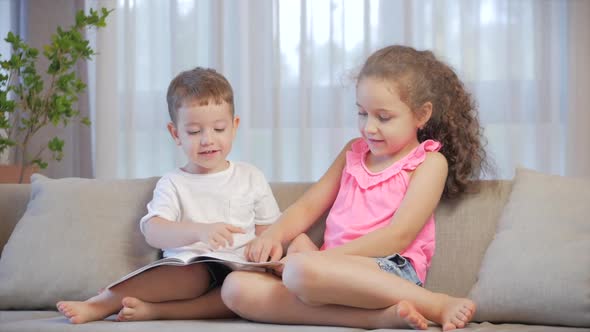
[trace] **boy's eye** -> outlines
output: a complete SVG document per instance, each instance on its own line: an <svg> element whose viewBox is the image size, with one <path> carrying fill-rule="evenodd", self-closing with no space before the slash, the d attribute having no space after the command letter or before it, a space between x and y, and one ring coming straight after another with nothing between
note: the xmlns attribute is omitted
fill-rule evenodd
<svg viewBox="0 0 590 332"><path fill-rule="evenodd" d="M200 129L199 131L188 131L187 134L190 135L195 135L199 133L200 133Z"/></svg>
<svg viewBox="0 0 590 332"><path fill-rule="evenodd" d="M226 128L215 128L215 131L218 132L224 132Z"/></svg>

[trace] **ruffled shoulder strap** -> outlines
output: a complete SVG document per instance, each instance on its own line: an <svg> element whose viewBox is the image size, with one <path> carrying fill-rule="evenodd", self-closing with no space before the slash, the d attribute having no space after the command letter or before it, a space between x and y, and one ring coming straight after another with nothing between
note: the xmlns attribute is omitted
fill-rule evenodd
<svg viewBox="0 0 590 332"><path fill-rule="evenodd" d="M365 155L369 150L367 143L361 138L359 138L351 144L351 150L346 152L346 169L349 173L358 167L362 167L363 160Z"/></svg>
<svg viewBox="0 0 590 332"><path fill-rule="evenodd" d="M389 179L397 174L402 170L410 171L415 169L425 160L426 152L430 152L439 151L442 145L438 142L433 140L428 140L423 142L413 150L406 156L381 172L375 173L370 172L364 165L364 158L369 149L368 145L363 139L359 139L351 144L351 151L346 152L346 163L345 172L354 177L361 188L367 189Z"/></svg>
<svg viewBox="0 0 590 332"><path fill-rule="evenodd" d="M427 140L423 142L405 157L397 163L402 162L402 169L407 170L414 170L425 160L427 152L434 152L439 151L442 146L440 142L433 140Z"/></svg>

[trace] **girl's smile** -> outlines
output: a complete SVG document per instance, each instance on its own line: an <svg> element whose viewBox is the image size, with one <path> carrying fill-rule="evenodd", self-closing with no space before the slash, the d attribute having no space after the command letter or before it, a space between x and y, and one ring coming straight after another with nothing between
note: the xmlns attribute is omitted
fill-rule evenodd
<svg viewBox="0 0 590 332"><path fill-rule="evenodd" d="M357 91L358 124L360 133L369 146L371 152L370 161L378 162L384 165L392 164L404 156L419 144L417 136L417 132L420 122L406 103L401 99L396 85L380 78L370 77L364 77L358 82Z"/></svg>

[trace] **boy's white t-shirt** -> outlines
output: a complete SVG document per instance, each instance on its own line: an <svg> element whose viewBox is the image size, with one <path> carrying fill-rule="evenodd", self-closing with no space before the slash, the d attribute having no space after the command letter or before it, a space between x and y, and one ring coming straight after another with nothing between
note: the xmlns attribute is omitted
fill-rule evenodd
<svg viewBox="0 0 590 332"><path fill-rule="evenodd" d="M246 233L233 233L233 246L225 249L240 248L255 237L255 225L269 225L276 221L280 215L280 211L269 185L262 172L252 165L242 162L231 162L226 170L217 173L207 174L193 174L177 169L162 176L155 187L152 200L147 205L148 213L140 221L140 228L143 234L146 221L157 216L172 221L189 221L201 223L211 223L222 222L243 228ZM199 241L193 244L178 248L164 249L164 256L167 257L185 251L206 252L213 249L207 244Z"/></svg>

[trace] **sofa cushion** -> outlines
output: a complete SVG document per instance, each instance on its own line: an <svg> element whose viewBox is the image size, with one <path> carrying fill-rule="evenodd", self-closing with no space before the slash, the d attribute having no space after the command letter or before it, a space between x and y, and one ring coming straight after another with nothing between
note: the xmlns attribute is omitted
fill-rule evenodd
<svg viewBox="0 0 590 332"><path fill-rule="evenodd" d="M454 199L441 201L435 211L436 233L436 249L426 281L425 287L430 290L447 294L458 297L466 297L475 283L482 259L489 244L493 238L500 215L508 199L511 189L512 181L500 180L486 180L479 182L479 191L466 193Z"/></svg>
<svg viewBox="0 0 590 332"><path fill-rule="evenodd" d="M517 169L512 192L499 221L495 237L485 253L476 283L470 293L470 297L478 304L475 321L507 322L588 327L590 323L590 225L588 221L590 214L590 179L579 179L543 174L524 169Z"/></svg>
<svg viewBox="0 0 590 332"><path fill-rule="evenodd" d="M131 271L158 258L159 251L146 245L138 227L138 221L146 212L146 204L151 198L157 178L134 180L100 180L73 178L54 180L37 174L32 177L31 199L23 216L17 224L4 249L0 261L0 309L37 309L54 308L56 300L83 300L96 294L99 289Z"/></svg>
<svg viewBox="0 0 590 332"><path fill-rule="evenodd" d="M18 184L1 184L0 187L0 256L1 256L3 248L11 234L17 222L23 215L30 197L30 185Z"/></svg>

